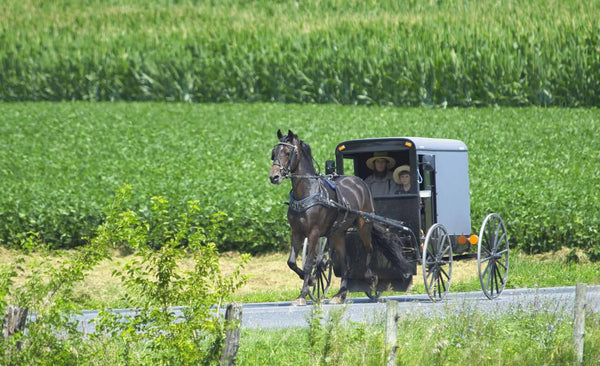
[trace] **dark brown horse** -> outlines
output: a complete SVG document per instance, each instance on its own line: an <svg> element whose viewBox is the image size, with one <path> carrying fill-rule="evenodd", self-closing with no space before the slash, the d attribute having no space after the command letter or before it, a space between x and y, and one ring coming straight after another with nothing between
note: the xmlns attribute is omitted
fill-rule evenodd
<svg viewBox="0 0 600 366"><path fill-rule="evenodd" d="M366 271L364 278L375 284L377 279L370 267L374 243L397 268L399 275L410 272L410 265L402 256L399 250L375 234L372 221L356 212L374 213L374 205L370 190L363 180L356 176L336 176L330 180L316 172L310 147L290 130L286 136L278 130L277 134L279 141L272 150L272 166L270 172L270 179L273 184L281 184L284 179L290 178L292 186L290 197L290 205L287 216L291 229L291 250L287 265L304 280L301 292L295 304L304 305L312 283L311 272L315 260L317 244L320 237L327 237L332 244L337 255L344 263L341 280L340 291L332 298L331 303L339 303L345 300L347 293L347 282L350 271L350 260L346 257L345 233L352 225L356 225L366 253ZM308 241L307 255L302 270L297 266L296 261L306 237Z"/></svg>

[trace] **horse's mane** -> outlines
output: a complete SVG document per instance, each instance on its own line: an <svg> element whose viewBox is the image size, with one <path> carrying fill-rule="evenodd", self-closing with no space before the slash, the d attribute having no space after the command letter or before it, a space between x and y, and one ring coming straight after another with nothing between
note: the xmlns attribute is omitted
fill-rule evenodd
<svg viewBox="0 0 600 366"><path fill-rule="evenodd" d="M300 140L300 144L301 150L303 155L309 157L309 160L312 160L312 154L310 146L305 142L302 140Z"/></svg>
<svg viewBox="0 0 600 366"><path fill-rule="evenodd" d="M310 145L303 140L298 139L301 151L303 155L307 157L312 161L313 158L311 149ZM292 143L287 135L280 141L283 142L288 143ZM294 136L296 139L298 138L295 134Z"/></svg>

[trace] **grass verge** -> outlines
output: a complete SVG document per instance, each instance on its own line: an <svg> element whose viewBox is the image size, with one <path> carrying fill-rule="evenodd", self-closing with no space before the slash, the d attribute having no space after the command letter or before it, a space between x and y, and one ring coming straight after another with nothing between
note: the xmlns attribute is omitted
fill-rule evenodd
<svg viewBox="0 0 600 366"><path fill-rule="evenodd" d="M507 288L521 288L567 286L572 286L578 283L586 283L592 285L600 284L600 263L588 261L584 253L563 249L555 252L532 256L518 252L511 254ZM234 294L234 300L242 303L259 302L289 301L295 299L299 294L303 282L286 266L287 253L279 252L264 255L254 256L246 266L245 271L249 278L246 284ZM79 307L83 309L116 308L129 307L122 299L125 292L118 278L113 277L112 272L137 257L131 254L114 251L111 260L104 260L90 272L85 282L77 288L74 294ZM450 292L481 291L475 259L464 261L455 261ZM34 253L26 257L18 251L0 248L0 265L13 262L23 255L26 261L39 261L40 257ZM220 265L223 273L231 272L240 259L240 253L228 252L220 255ZM425 293L420 266L414 280L414 287L411 293ZM329 298L339 289L339 278L334 277L329 292ZM185 259L179 263L179 270L189 269L193 264L191 260ZM364 297L365 293L351 293L350 297ZM383 292L382 297L400 293ZM74 251L66 251L62 255L68 255ZM59 261L58 256L49 259ZM580 263L574 261L575 255Z"/></svg>
<svg viewBox="0 0 600 366"><path fill-rule="evenodd" d="M560 365L574 364L576 358L573 348L573 319L565 316L556 305L539 304L527 311L517 308L504 315L494 316L484 312L467 309L448 309L442 319L428 317L421 314L401 314L398 323L397 361L399 365ZM245 330L242 336L242 342L239 353L239 365L267 364L272 365L381 365L386 363L385 342L385 323L382 319L366 325L341 321L343 309L337 314L330 315L327 319L319 318L318 310L309 320L309 327L300 329L295 328L282 330ZM584 365L597 365L600 360L600 315L588 314L586 321L586 335L584 349Z"/></svg>

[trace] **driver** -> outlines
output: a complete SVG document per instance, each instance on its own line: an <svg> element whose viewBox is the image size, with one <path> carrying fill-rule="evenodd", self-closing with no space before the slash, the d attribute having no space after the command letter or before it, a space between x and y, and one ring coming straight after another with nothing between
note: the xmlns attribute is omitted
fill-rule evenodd
<svg viewBox="0 0 600 366"><path fill-rule="evenodd" d="M395 159L387 155L387 153L382 153L376 152L373 156L366 161L366 166L374 172L366 178L365 181L371 190L373 196L387 195L392 194L399 190L399 186L393 181L393 174L391 170L395 165L396 163Z"/></svg>

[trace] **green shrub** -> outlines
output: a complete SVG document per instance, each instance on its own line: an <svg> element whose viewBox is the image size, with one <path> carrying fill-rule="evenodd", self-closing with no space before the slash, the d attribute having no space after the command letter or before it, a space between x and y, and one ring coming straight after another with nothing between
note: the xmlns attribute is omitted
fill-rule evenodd
<svg viewBox="0 0 600 366"><path fill-rule="evenodd" d="M45 260L30 265L26 272L16 264L2 271L0 278L0 310L3 314L8 301L28 309L35 316L27 321L26 331L7 338L0 338L1 364L21 365L118 364L216 364L219 360L227 324L219 317L220 307L246 281L240 270L249 258L245 255L232 276L221 275L217 246L205 235L213 229L195 226L191 214L200 210L195 203L190 203L188 211L173 219L170 215L168 201L156 196L151 207L153 220L148 220L125 207L130 194L130 187L124 187L108 209L105 220L90 243L79 249L73 258L65 254L63 263L55 263ZM101 259L107 258L108 248L127 244L141 255L141 260L132 260L114 274L121 278L127 290L127 302L139 310L135 316L126 319L106 308L97 319L96 332L84 337L78 328L79 324L72 316L75 312L72 290ZM190 255L194 259L193 270L183 271L177 269L178 260ZM183 306L184 321L178 323L171 306ZM29 249L41 249L41 244L33 235L24 246ZM11 280L18 272L25 272L25 284L17 286ZM154 248L156 241L162 243L159 249Z"/></svg>

